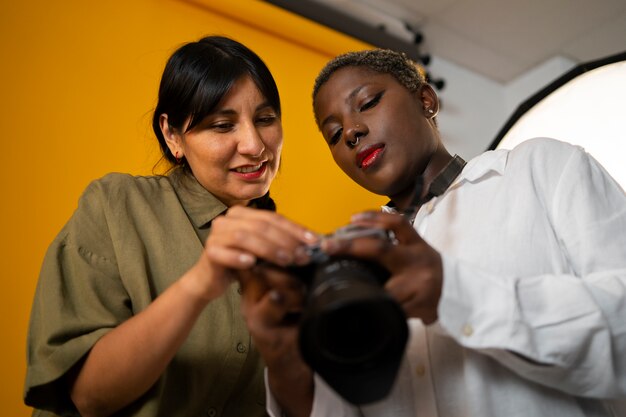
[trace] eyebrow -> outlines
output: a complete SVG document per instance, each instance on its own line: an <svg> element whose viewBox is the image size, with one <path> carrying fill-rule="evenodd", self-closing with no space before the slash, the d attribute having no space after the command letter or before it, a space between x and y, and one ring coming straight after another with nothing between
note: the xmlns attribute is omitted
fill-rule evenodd
<svg viewBox="0 0 626 417"><path fill-rule="evenodd" d="M346 99L345 102L347 103L354 99L354 98L362 89L366 87L365 83L364 85L359 86L352 91L350 93ZM326 123L330 122L334 115L330 115L327 117L321 122L320 127L324 126Z"/></svg>

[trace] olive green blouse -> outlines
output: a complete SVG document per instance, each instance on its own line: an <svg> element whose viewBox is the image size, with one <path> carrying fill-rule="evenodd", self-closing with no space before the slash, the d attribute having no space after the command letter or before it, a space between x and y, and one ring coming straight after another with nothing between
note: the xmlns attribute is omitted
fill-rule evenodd
<svg viewBox="0 0 626 417"><path fill-rule="evenodd" d="M110 174L91 183L81 197L76 211L49 247L42 266L32 309L28 337L28 359L24 398L26 404L36 408L35 416L78 415L69 395L64 375L85 356L98 339L125 320L141 311L197 261L209 232L211 220L228 208L208 192L191 176L179 169L166 176L135 177L125 174ZM225 295L209 304L200 316L187 339L155 385L139 399L115 415L140 417L159 416L266 416L262 361L254 348L240 313L238 286L233 284Z"/></svg>

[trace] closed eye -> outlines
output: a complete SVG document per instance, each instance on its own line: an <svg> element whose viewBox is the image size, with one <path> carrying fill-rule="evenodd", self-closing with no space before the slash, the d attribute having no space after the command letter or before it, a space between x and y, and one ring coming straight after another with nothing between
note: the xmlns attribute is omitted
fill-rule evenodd
<svg viewBox="0 0 626 417"><path fill-rule="evenodd" d="M233 129L234 125L234 123L228 122L218 122L211 124L209 127L210 129L215 130L219 132L227 132Z"/></svg>
<svg viewBox="0 0 626 417"><path fill-rule="evenodd" d="M277 122L278 118L276 115L264 115L266 116L261 116L256 119L257 124L264 125L262 126L267 126L272 125L276 120Z"/></svg>
<svg viewBox="0 0 626 417"><path fill-rule="evenodd" d="M379 93L375 95L372 99L368 101L362 106L358 109L362 112L372 108L376 106L380 101L384 93L385 92L379 92Z"/></svg>
<svg viewBox="0 0 626 417"><path fill-rule="evenodd" d="M340 128L331 136L328 142L331 145L335 145L340 139L344 129Z"/></svg>

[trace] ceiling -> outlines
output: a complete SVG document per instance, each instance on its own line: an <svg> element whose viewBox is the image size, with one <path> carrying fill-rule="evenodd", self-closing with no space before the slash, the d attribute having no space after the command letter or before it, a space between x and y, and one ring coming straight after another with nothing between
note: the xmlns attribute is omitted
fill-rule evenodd
<svg viewBox="0 0 626 417"><path fill-rule="evenodd" d="M445 59L501 83L507 83L536 66L554 57L564 57L578 64L626 51L626 0L384 0L286 0L271 2L371 43L381 40L397 40L419 51L421 55L428 54ZM362 37L363 30L354 32L354 22L365 26L370 33ZM423 40L416 42L416 33L421 33ZM334 12L338 13L333 20L329 18ZM293 10L294 4L301 10ZM392 47L383 43L382 47Z"/></svg>

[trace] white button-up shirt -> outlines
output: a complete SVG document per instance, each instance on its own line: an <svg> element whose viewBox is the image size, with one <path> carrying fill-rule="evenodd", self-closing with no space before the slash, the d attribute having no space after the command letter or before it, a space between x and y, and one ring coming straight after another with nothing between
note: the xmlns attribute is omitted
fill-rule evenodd
<svg viewBox="0 0 626 417"><path fill-rule="evenodd" d="M626 195L602 167L581 148L549 139L536 139L522 143L512 151L500 150L488 152L470 161L445 193L424 205L417 214L414 225L421 236L442 254L444 276L438 323L425 327L418 318L408 320L411 334L402 366L390 395L382 401L357 408L345 402L316 376L313 416L476 417L626 416ZM270 394L268 403L271 414L281 415Z"/></svg>

